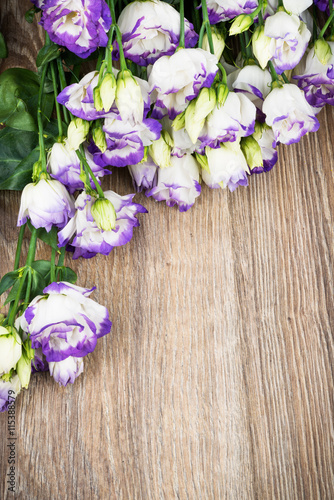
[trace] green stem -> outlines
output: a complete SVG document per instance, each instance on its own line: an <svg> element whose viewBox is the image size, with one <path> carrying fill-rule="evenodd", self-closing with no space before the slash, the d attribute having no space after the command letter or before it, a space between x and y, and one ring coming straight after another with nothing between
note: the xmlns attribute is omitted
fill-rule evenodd
<svg viewBox="0 0 334 500"><path fill-rule="evenodd" d="M56 270L55 261L56 253L56 249L52 247L51 258L50 278L50 280L51 284L52 283L56 281Z"/></svg>
<svg viewBox="0 0 334 500"><path fill-rule="evenodd" d="M107 65L107 71L110 73L112 73L112 53L113 47L112 42L113 36L115 29L115 27L116 26L112 25L109 30L108 35L108 42L107 46L105 50Z"/></svg>
<svg viewBox="0 0 334 500"><path fill-rule="evenodd" d="M178 48L185 48L185 34L184 7L184 0L180 0L180 35Z"/></svg>
<svg viewBox="0 0 334 500"><path fill-rule="evenodd" d="M17 270L19 266L19 263L22 245L24 233L26 225L27 224L25 224L21 226L20 229L18 240L15 257L14 266L14 270Z"/></svg>
<svg viewBox="0 0 334 500"><path fill-rule="evenodd" d="M62 267L64 265L64 261L65 257L66 248L65 246L60 249L60 255L59 257L57 266L60 267Z"/></svg>
<svg viewBox="0 0 334 500"><path fill-rule="evenodd" d="M65 74L62 62L60 58L58 58L57 61L58 72L61 90L65 90L64 89L67 85ZM69 112L65 106L63 106L63 111L65 123L68 124L70 120Z"/></svg>
<svg viewBox="0 0 334 500"><path fill-rule="evenodd" d="M21 293L25 282L26 277L28 273L31 275L31 266L34 260L36 248L37 236L37 229L33 228L26 261L25 268L22 276L20 279L20 283L14 303L9 315L8 320L8 325L13 326L18 307L19 302ZM26 298L28 293L29 289L27 285ZM30 290L29 293L30 296ZM29 296L28 299L29 301Z"/></svg>
<svg viewBox="0 0 334 500"><path fill-rule="evenodd" d="M253 56L251 47L250 42L248 31L243 32L245 40L245 45L247 57L247 59L251 59Z"/></svg>
<svg viewBox="0 0 334 500"><path fill-rule="evenodd" d="M24 302L25 305L28 305L30 301L31 288L32 284L32 272L29 272L28 275L28 279L26 291Z"/></svg>
<svg viewBox="0 0 334 500"><path fill-rule="evenodd" d="M37 118L39 137L40 156L42 171L45 172L47 171L46 164L45 146L44 141L44 134L42 118L42 101L44 93L44 86L46 74L48 68L48 64L45 64L43 68L41 78L39 91L38 95L37 114Z"/></svg>
<svg viewBox="0 0 334 500"><path fill-rule="evenodd" d="M277 73L271 60L270 62L269 60L268 64L270 71L272 79L272 81L279 81L279 78Z"/></svg>
<svg viewBox="0 0 334 500"><path fill-rule="evenodd" d="M115 25L116 35L116 39L118 44L119 50L120 61L121 71L127 70L127 66L123 50L122 43L122 36L120 31L117 25Z"/></svg>
<svg viewBox="0 0 334 500"><path fill-rule="evenodd" d="M200 30L199 36L198 47L201 48L202 48L203 37L206 29L205 24L203 23Z"/></svg>
<svg viewBox="0 0 334 500"><path fill-rule="evenodd" d="M97 180L88 163L85 157L84 152L82 147L81 145L79 150L75 150L78 157L82 163L86 172L88 172L88 173L92 179L96 187L96 189L100 198L104 198L104 194L102 189Z"/></svg>
<svg viewBox="0 0 334 500"><path fill-rule="evenodd" d="M55 101L56 113L57 117L58 131L60 137L62 138L63 136L63 132L62 119L60 110L60 106L57 100L58 91L57 84L56 74L54 61L52 61L50 67L51 65L51 74L52 78L53 86Z"/></svg>
<svg viewBox="0 0 334 500"><path fill-rule="evenodd" d="M203 23L204 26L207 34L210 50L211 53L214 54L214 47L210 22L208 16L208 12L207 7L206 0L201 0L202 11Z"/></svg>
<svg viewBox="0 0 334 500"><path fill-rule="evenodd" d="M289 84L290 82L287 77L285 73L283 72L281 75L284 81L284 82Z"/></svg>
<svg viewBox="0 0 334 500"><path fill-rule="evenodd" d="M222 74L222 83L226 85L227 85L227 74L225 69L222 65L222 64L218 62L218 64L217 64Z"/></svg>
<svg viewBox="0 0 334 500"><path fill-rule="evenodd" d="M320 33L318 38L323 38L324 35L334 16L334 11L332 11L325 24Z"/></svg>
<svg viewBox="0 0 334 500"><path fill-rule="evenodd" d="M258 23L261 27L263 25L263 21L262 8L261 9L258 13Z"/></svg>

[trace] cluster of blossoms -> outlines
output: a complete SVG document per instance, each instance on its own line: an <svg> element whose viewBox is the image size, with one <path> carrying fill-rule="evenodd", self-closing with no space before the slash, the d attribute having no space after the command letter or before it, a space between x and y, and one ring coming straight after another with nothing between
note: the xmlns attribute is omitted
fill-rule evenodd
<svg viewBox="0 0 334 500"><path fill-rule="evenodd" d="M40 159L34 165L32 182L24 187L17 226L31 225L33 234L26 265L18 274L19 293L12 301L9 316L0 320L0 411L8 408L8 393L28 386L31 372L47 370L62 385L73 382L83 370L83 358L95 348L97 339L110 332L111 324L107 309L88 298L92 291L55 278L62 266L65 250L72 252L73 258L92 258L98 253L108 255L114 247L124 245L132 238L133 228L139 225L137 214L147 212L142 205L133 202L133 194L121 196L110 190L104 192L100 184L112 168L127 168L132 178L135 191L185 211L192 207L200 193L202 181L211 188L228 188L232 192L239 186L247 186L250 175L270 171L277 161L277 145L297 143L306 133L317 131L319 125L317 114L326 103L334 104L334 52L333 2L324 0L201 0L200 5L187 6L187 20L183 0L179 4L179 10L163 0L136 0L129 3L116 15L114 2L101 0L33 0L36 12L41 11L40 23L49 35L46 47L56 44L62 47L58 56L59 81L55 80L54 61L46 62L42 70L40 98L42 98L45 78L50 65L56 100L59 138L47 152L43 146L43 131L39 108ZM53 259L47 285L40 294L32 296L32 270L37 230L55 233L61 257L57 268ZM97 54L96 68L68 85L61 59L65 48L81 59ZM318 27L314 12L317 7L325 13L322 30ZM20 292L26 289L24 301Z"/></svg>

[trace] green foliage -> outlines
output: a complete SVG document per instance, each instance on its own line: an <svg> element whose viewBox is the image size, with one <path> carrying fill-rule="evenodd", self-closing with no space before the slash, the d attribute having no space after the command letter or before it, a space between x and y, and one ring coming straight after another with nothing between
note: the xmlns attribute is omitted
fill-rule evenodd
<svg viewBox="0 0 334 500"><path fill-rule="evenodd" d="M37 132L22 131L14 128L6 127L0 131L0 190L22 190L27 183L31 182L33 164L38 160L39 156L38 136ZM57 133L58 131L56 121L52 120L45 129L45 144L48 149L57 139Z"/></svg>
<svg viewBox="0 0 334 500"><path fill-rule="evenodd" d="M37 131L37 119L36 115L38 99L39 85L39 79L37 74L29 70L18 68L11 68L0 74L0 121L13 128L26 131ZM42 115L47 121L50 117L53 109L54 102L54 98L53 94L45 94L43 101Z"/></svg>
<svg viewBox="0 0 334 500"><path fill-rule="evenodd" d="M59 57L61 49L60 49L58 45L54 44L50 45L46 45L42 47L37 56L36 63L37 67L41 67L53 60Z"/></svg>

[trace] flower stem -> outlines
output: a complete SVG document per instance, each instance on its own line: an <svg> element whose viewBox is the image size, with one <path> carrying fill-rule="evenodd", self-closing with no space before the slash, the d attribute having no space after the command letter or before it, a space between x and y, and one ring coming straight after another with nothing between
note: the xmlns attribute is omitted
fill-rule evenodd
<svg viewBox="0 0 334 500"><path fill-rule="evenodd" d="M44 93L44 86L46 74L48 68L48 64L45 64L43 68L41 78L39 91L38 95L37 114L37 118L39 137L40 156L42 171L45 172L47 171L46 165L46 161L45 148L43 130L42 115L42 111L41 109L42 105L42 101Z"/></svg>
<svg viewBox="0 0 334 500"><path fill-rule="evenodd" d="M50 282L52 283L56 281L56 269L55 262L56 252L55 248L52 247L51 255L51 259L50 278Z"/></svg>
<svg viewBox="0 0 334 500"><path fill-rule="evenodd" d="M85 157L83 148L80 145L80 149L75 151L78 157L82 163L86 172L88 172L89 175L92 179L96 187L96 189L100 198L104 198L104 194L102 189L97 180L88 163Z"/></svg>
<svg viewBox="0 0 334 500"><path fill-rule="evenodd" d="M332 11L320 33L318 38L323 38L324 35L334 16L334 11Z"/></svg>
<svg viewBox="0 0 334 500"><path fill-rule="evenodd" d="M184 14L184 0L180 0L180 35L178 48L185 48L185 33Z"/></svg>
<svg viewBox="0 0 334 500"><path fill-rule="evenodd" d="M51 73L53 85L55 104L57 119L59 137L62 138L63 136L63 130L61 114L60 110L60 106L57 100L58 91L57 87L57 83L55 69L54 61L52 61L50 65L51 67Z"/></svg>
<svg viewBox="0 0 334 500"><path fill-rule="evenodd" d="M14 266L14 270L17 270L19 266L19 263L22 245L24 233L26 225L27 224L25 224L21 226L20 229L18 240L15 257Z"/></svg>
<svg viewBox="0 0 334 500"><path fill-rule="evenodd" d="M269 60L268 64L270 71L273 83L274 82L279 81L279 78L277 73L271 60L270 62Z"/></svg>
<svg viewBox="0 0 334 500"><path fill-rule="evenodd" d="M212 38L212 34L210 22L208 16L208 12L207 7L206 0L201 0L203 22L203 24L207 34L210 50L211 53L214 54L214 46Z"/></svg>
<svg viewBox="0 0 334 500"><path fill-rule="evenodd" d="M67 85L65 74L62 62L60 58L58 58L57 61L58 72L61 90L65 90L64 89ZM63 110L64 118L65 123L68 124L70 120L69 112L65 106L63 106Z"/></svg>

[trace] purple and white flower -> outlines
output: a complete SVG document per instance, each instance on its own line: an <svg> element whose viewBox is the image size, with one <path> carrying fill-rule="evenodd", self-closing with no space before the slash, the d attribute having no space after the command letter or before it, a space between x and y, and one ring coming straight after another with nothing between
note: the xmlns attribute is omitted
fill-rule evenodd
<svg viewBox="0 0 334 500"><path fill-rule="evenodd" d="M71 195L77 190L81 190L84 189L84 183L80 177L80 161L75 151L68 146L67 139L63 142L54 144L48 156L48 170L52 178L56 179L66 186ZM98 181L107 173L111 173L94 162L92 154L85 147L85 156L88 163ZM94 183L91 178L91 187L94 188Z"/></svg>
<svg viewBox="0 0 334 500"><path fill-rule="evenodd" d="M224 188L228 187L232 192L239 186L247 186L248 184L247 174L249 171L246 160L240 148L239 140L232 143L228 142L221 145L220 149L214 149L207 147L205 151L209 170L202 168L202 177L204 182L211 188Z"/></svg>
<svg viewBox="0 0 334 500"><path fill-rule="evenodd" d="M108 42L108 38L107 33L111 25L111 17L109 9L104 0L48 0L43 7L43 13L40 23L48 33L53 42L66 47L72 52L82 58L86 58L100 46L105 47Z"/></svg>
<svg viewBox="0 0 334 500"><path fill-rule="evenodd" d="M326 12L327 12L328 16L330 14L329 5L329 0L314 0L314 3L321 11Z"/></svg>
<svg viewBox="0 0 334 500"><path fill-rule="evenodd" d="M268 70L263 70L255 65L246 65L246 66L229 74L227 78L228 87L238 93L242 93L248 97L253 102L257 109L257 121L264 121L265 118L262 112L262 107L265 97L269 94L271 87L271 76Z"/></svg>
<svg viewBox="0 0 334 500"><path fill-rule="evenodd" d="M199 48L194 49L183 49L178 51L171 56L163 56L154 63L149 78L150 91L155 105L151 117L159 119L168 114L169 118L174 119L177 115L185 110L189 102L197 96L201 88L206 87L210 87L218 70L217 63L217 57Z"/></svg>
<svg viewBox="0 0 334 500"><path fill-rule="evenodd" d="M49 368L48 363L43 352L41 348L38 348L34 350L34 358L31 362L31 371L32 373L48 371Z"/></svg>
<svg viewBox="0 0 334 500"><path fill-rule="evenodd" d="M220 148L220 142L235 141L239 138L253 134L254 130L256 114L256 107L247 96L241 93L229 92L226 100L224 104L220 106L216 106L212 112L208 116L205 124L199 137L201 143L201 147L209 146L215 148Z"/></svg>
<svg viewBox="0 0 334 500"><path fill-rule="evenodd" d="M82 357L76 357L70 356L65 359L61 361L55 362L49 362L49 370L50 374L55 380L60 385L65 386L69 383L73 384L76 378L83 372L84 364Z"/></svg>
<svg viewBox="0 0 334 500"><path fill-rule="evenodd" d="M296 86L292 84L285 84L281 87L274 88L266 98L263 105L263 111L266 116L266 122L273 130L276 141L285 144L290 144L298 142L306 133L318 131L319 123L312 108L307 102L303 92Z"/></svg>
<svg viewBox="0 0 334 500"><path fill-rule="evenodd" d="M223 21L227 21L233 18L242 14L250 14L257 8L258 4L258 0L206 0L209 18L211 24L216 24Z"/></svg>
<svg viewBox="0 0 334 500"><path fill-rule="evenodd" d="M156 185L157 179L157 172L158 166L153 162L152 158L148 154L147 159L135 165L129 165L128 169L132 178L134 189L135 187L136 192L140 192L144 190L148 190L152 188Z"/></svg>
<svg viewBox="0 0 334 500"><path fill-rule="evenodd" d="M21 383L18 375L16 373L8 382L0 378L0 412L7 411L10 405L15 399L21 390Z"/></svg>
<svg viewBox="0 0 334 500"><path fill-rule="evenodd" d="M158 0L152 0L150 1L135 1L128 4L123 10L118 20L118 26L122 34L122 44L125 57L133 61L141 66L146 66L153 63L160 57L166 55L172 55L176 50L179 44L180 28L180 14L172 6L165 2ZM188 48L194 47L197 43L198 37L197 33L193 30L193 25L185 19L185 46Z"/></svg>
<svg viewBox="0 0 334 500"><path fill-rule="evenodd" d="M171 157L171 166L163 169L159 168L157 174L157 181L156 186L146 192L146 196L151 196L157 201L166 201L167 206L171 206L178 205L180 212L186 211L194 205L195 199L201 194L201 187L199 183L200 179L200 170L197 162L192 155L188 154L179 159L176 155Z"/></svg>
<svg viewBox="0 0 334 500"><path fill-rule="evenodd" d="M114 247L120 246L125 244L132 239L133 232L133 228L139 226L139 222L135 216L139 213L145 213L148 211L142 206L132 202L133 194L121 196L111 191L107 191L103 194L112 204L116 213L116 224L114 229L109 231L105 231L99 228L91 213L92 206L96 199L83 191L78 197L76 201L76 211L75 215L58 235L59 239L59 246L68 245L68 250L74 250L73 259L77 259L79 257L90 258L94 256L98 253L108 255Z"/></svg>
<svg viewBox="0 0 334 500"><path fill-rule="evenodd" d="M264 35L271 39L269 50L270 59L274 64L276 72L280 75L283 71L292 69L298 64L306 51L311 34L306 25L298 16L290 14L280 11L266 19L264 27Z"/></svg>
<svg viewBox="0 0 334 500"><path fill-rule="evenodd" d="M18 226L24 225L29 217L34 228L45 228L48 233L54 225L60 228L65 226L69 217L73 216L75 211L74 206L74 199L68 192L63 184L56 180L42 178L36 183L31 183L26 185L22 192L21 203L18 216Z"/></svg>
<svg viewBox="0 0 334 500"><path fill-rule="evenodd" d="M144 158L144 148L149 145L154 141L159 139L161 130L161 124L156 120L149 118L144 120L140 123L132 126L130 122L124 122L120 119L106 118L104 123L103 130L105 134L107 145L107 149L104 151L99 150L95 145L90 146L89 150L93 155L94 162L102 167L110 165L117 167L122 167L138 163Z"/></svg>
<svg viewBox="0 0 334 500"><path fill-rule="evenodd" d="M68 86L58 95L57 100L60 104L64 105L74 116L89 121L95 120L99 118L108 117L114 118L121 117L115 101L108 112L103 109L99 111L96 110L94 103L94 89L98 84L99 74L95 70L86 75L77 83ZM148 82L135 76L134 77L140 88L144 102L144 106L142 118L145 118L150 108L151 102L149 94L149 87ZM117 76L118 72L117 70L113 70L114 76Z"/></svg>
<svg viewBox="0 0 334 500"><path fill-rule="evenodd" d="M301 73L299 72L293 78L297 80L298 85L304 92L307 101L312 107L320 109L326 104L334 105L334 42L328 42L332 53L332 55L326 64L322 63L317 56L314 47L311 49L306 58L305 64Z"/></svg>
<svg viewBox="0 0 334 500"><path fill-rule="evenodd" d="M71 356L80 358L95 350L97 339L109 333L111 326L108 310L103 306L90 299L89 296L95 288L87 289L65 282L53 282L43 290L44 295L36 296L29 305L21 317L17 320L21 328L30 336L31 344L34 349L41 348L47 362L56 362L65 360Z"/></svg>

